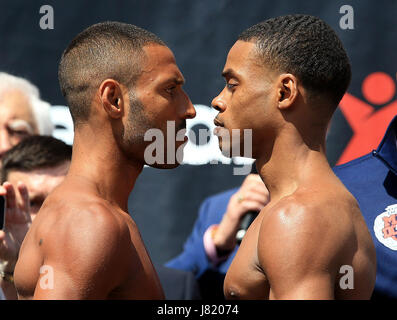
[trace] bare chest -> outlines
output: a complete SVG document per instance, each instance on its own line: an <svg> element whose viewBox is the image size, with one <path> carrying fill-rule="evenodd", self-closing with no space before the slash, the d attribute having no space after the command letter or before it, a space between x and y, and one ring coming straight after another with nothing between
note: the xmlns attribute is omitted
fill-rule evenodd
<svg viewBox="0 0 397 320"><path fill-rule="evenodd" d="M224 294L227 299L268 299L269 297L270 287L265 274L259 264L257 253L257 242L260 223L260 217L258 217L249 228L233 261L226 275L224 285Z"/></svg>
<svg viewBox="0 0 397 320"><path fill-rule="evenodd" d="M129 250L130 254L128 258L129 261L126 264L129 270L126 278L121 285L112 292L109 297L111 299L164 299L164 294L156 271L140 235L138 228L132 220L126 221L130 231L130 239Z"/></svg>

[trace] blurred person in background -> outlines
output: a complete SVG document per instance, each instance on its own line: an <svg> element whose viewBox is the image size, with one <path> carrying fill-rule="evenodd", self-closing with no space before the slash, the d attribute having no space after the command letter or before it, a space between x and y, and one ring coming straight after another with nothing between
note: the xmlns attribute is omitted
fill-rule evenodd
<svg viewBox="0 0 397 320"><path fill-rule="evenodd" d="M0 195L6 196L6 209L5 228L0 231L0 283L6 299L18 299L13 282L13 273L21 244L31 224L47 196L63 181L69 168L72 152L72 147L59 140L49 136L30 136L6 152L3 157L3 165L0 171L1 180Z"/></svg>
<svg viewBox="0 0 397 320"><path fill-rule="evenodd" d="M51 135L53 131L53 125L50 116L50 104L40 99L40 94L38 88L25 79L8 74L4 72L0 72L0 161L5 152L25 138L31 135L37 134L44 135Z"/></svg>

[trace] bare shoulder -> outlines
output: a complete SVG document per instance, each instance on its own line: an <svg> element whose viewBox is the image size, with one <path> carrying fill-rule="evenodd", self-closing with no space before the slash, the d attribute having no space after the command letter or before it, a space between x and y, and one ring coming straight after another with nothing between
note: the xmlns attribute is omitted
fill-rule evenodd
<svg viewBox="0 0 397 320"><path fill-rule="evenodd" d="M46 237L56 238L58 243L65 241L69 244L65 247L73 247L74 244L79 243L78 248L83 243L87 246L92 243L108 243L109 246L118 241L120 236L127 231L121 220L110 206L103 202L97 199L89 199L91 200L78 201L71 203L58 203L53 206L50 203L42 214L46 216L40 229L44 233ZM52 214L54 216L49 219Z"/></svg>
<svg viewBox="0 0 397 320"><path fill-rule="evenodd" d="M57 198L57 194L51 194L34 221L28 235L25 239L21 254L18 273L18 286L26 296L33 296L39 299L43 298L58 299L107 298L109 294L121 286L128 276L128 270L132 259L130 247L131 242L128 229L123 220L113 207L100 199L88 195L78 196L71 201L64 200L66 197ZM32 270L45 266L51 270L52 279L56 285L50 290L45 290L39 285L41 280L37 278L38 271L33 272L28 280L23 275L24 267L29 264L24 262L32 259L36 261Z"/></svg>
<svg viewBox="0 0 397 320"><path fill-rule="evenodd" d="M257 255L259 266L263 271L270 284L271 290L270 297L277 298L284 298L291 297L295 299L300 297L309 298L349 298L353 297L368 298L372 291L374 283L376 266L375 252L371 237L356 200L342 185L323 185L319 188L302 188L293 194L282 199L270 207L264 209L260 222L257 247ZM355 278L358 284L355 291L346 293L334 286L339 282L341 266L351 266L354 270Z"/></svg>
<svg viewBox="0 0 397 320"><path fill-rule="evenodd" d="M274 205L269 213L269 218L274 219L276 223L280 223L286 226L290 224L299 224L302 230L306 229L321 230L324 228L336 227L340 226L342 221L346 224L350 220L360 211L359 206L355 198L346 190L342 188L331 188L327 189L313 188L311 189L303 188L290 195L281 199L279 202Z"/></svg>
<svg viewBox="0 0 397 320"><path fill-rule="evenodd" d="M74 199L74 201L69 201L57 199L55 194L55 199L49 199L37 217L34 224L36 241L38 241L42 251L47 257L50 256L57 261L77 261L81 259L87 261L100 260L110 256L119 254L125 239L129 236L128 228L112 207L106 204L106 202L92 197Z"/></svg>
<svg viewBox="0 0 397 320"><path fill-rule="evenodd" d="M267 261L266 257L280 256L280 259L296 259L296 263L304 263L309 260L312 266L316 266L320 268L327 268L331 265L338 265L338 259L342 252L348 249L347 244L354 240L354 224L353 217L359 208L354 198L343 190L328 192L314 189L310 190L304 189L282 199L269 210L263 218L259 232L258 245L259 260Z"/></svg>

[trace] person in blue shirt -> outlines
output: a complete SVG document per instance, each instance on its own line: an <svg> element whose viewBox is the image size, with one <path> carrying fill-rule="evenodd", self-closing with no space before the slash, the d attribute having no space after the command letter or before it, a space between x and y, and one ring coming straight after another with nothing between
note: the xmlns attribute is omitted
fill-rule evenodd
<svg viewBox="0 0 397 320"><path fill-rule="evenodd" d="M396 271L397 259L397 147L396 143L397 129L397 116L395 116L388 128L378 148L370 153L366 155L334 168L335 173L357 200L368 227L373 239L375 245L377 260L377 274L374 292L372 298L397 298L397 275Z"/></svg>
<svg viewBox="0 0 397 320"><path fill-rule="evenodd" d="M389 126L382 141L377 149L364 156L334 168L335 173L357 200L375 244L377 259L377 274L374 292L371 299L397 298L397 274L394 269L397 264L397 147L396 143L397 129L397 115ZM193 271L199 282L203 298L223 298L223 283L224 277L239 247L235 241L238 222L225 237L234 246L222 251L221 247L213 252L210 245L205 245L205 240L212 239L213 245L217 249L214 243L221 226L231 220L228 217L233 209L237 211L240 219L250 210L255 207L244 210L242 206L246 199L251 197L251 192L263 195L262 201L256 198L258 209L269 201L267 190L257 174L249 174L240 188L234 188L208 198L201 205L198 216L192 232L185 243L183 252L166 264L169 267L184 270ZM212 233L212 238L207 235Z"/></svg>

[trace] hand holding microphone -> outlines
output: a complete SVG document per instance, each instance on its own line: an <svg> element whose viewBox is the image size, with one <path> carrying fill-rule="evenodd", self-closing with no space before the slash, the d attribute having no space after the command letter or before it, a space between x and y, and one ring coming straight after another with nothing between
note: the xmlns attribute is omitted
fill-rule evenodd
<svg viewBox="0 0 397 320"><path fill-rule="evenodd" d="M227 207L227 209L219 225L213 238L215 246L219 252L228 252L232 251L237 243L239 244L249 226L263 207L269 202L269 193L265 185L258 174L250 174L245 179L239 190L231 197Z"/></svg>
<svg viewBox="0 0 397 320"><path fill-rule="evenodd" d="M236 234L236 240L237 244L240 244L248 229L251 224L255 219L259 213L258 211L248 211L242 219L238 230Z"/></svg>

